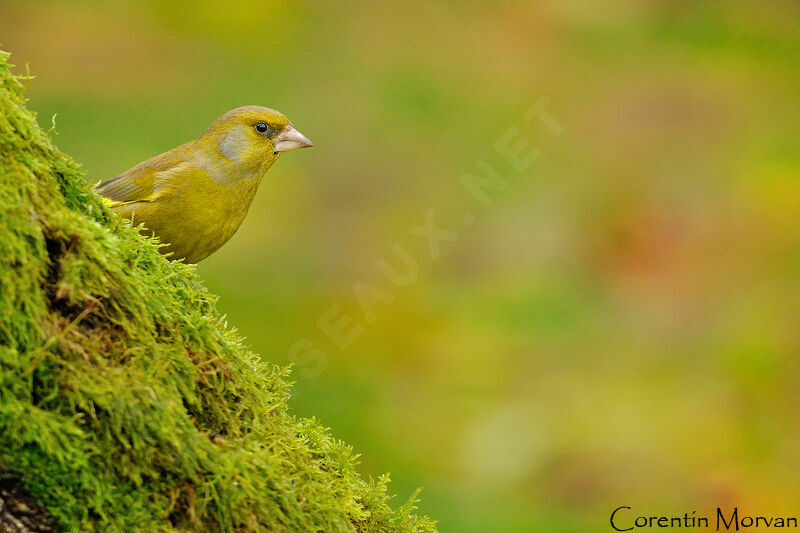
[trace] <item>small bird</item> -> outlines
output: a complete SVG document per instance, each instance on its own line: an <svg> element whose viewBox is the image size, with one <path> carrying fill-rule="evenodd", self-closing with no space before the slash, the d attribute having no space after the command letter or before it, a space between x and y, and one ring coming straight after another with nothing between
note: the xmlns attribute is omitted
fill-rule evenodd
<svg viewBox="0 0 800 533"><path fill-rule="evenodd" d="M140 163L119 176L97 186L95 190L112 210L123 217L143 224L147 232L155 234L165 246L159 249L173 259L183 259L189 263L196 263L207 257L229 240L241 225L263 176L283 152L313 146L312 142L297 130L283 114L272 109L258 106L244 106L232 110L220 117L197 139Z"/></svg>

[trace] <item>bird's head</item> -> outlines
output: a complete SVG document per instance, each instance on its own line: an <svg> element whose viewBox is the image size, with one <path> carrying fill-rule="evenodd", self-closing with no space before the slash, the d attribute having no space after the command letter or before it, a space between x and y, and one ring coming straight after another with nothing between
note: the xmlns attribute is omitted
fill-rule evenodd
<svg viewBox="0 0 800 533"><path fill-rule="evenodd" d="M230 111L217 119L199 139L201 144L223 156L228 162L244 170L260 168L266 170L282 152L313 146L312 142L295 128L283 114L275 110L258 106L243 106Z"/></svg>

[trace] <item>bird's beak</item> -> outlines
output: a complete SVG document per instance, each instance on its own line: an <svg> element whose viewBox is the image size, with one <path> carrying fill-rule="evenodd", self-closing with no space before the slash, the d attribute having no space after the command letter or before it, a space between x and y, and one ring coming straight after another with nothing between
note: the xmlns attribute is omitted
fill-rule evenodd
<svg viewBox="0 0 800 533"><path fill-rule="evenodd" d="M273 138L275 152L286 152L301 148L309 147L313 146L313 142L301 133L291 125L288 125L279 133Z"/></svg>

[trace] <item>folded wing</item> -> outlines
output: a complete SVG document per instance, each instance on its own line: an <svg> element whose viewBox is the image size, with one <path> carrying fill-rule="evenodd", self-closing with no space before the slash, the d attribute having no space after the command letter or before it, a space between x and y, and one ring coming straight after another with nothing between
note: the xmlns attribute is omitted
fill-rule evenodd
<svg viewBox="0 0 800 533"><path fill-rule="evenodd" d="M185 155L190 150L188 142L187 144L143 162L127 171L119 176L97 186L95 190L104 200L107 205L112 208L141 202L150 202L158 198L159 192L163 187L165 178L175 175L188 165Z"/></svg>

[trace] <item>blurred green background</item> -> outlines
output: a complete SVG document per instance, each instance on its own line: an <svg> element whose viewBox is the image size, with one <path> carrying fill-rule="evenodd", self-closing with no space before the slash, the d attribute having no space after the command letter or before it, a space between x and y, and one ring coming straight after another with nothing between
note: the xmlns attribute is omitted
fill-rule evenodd
<svg viewBox="0 0 800 533"><path fill-rule="evenodd" d="M30 65L29 102L46 128L56 113L56 144L83 164L91 181L107 180L145 159L198 136L217 116L239 105L258 104L280 109L317 145L285 156L270 171L243 226L234 239L197 269L233 323L264 358L287 365L292 344L307 338L320 358L298 365L293 406L298 414L317 417L363 454L362 472L369 476L391 471L398 504L423 485L421 510L440 520L442 532L606 531L611 509L628 504L641 514L713 514L716 505L786 514L800 505L800 395L800 97L800 5L796 2L709 2L552 0L543 2L274 2L269 0L152 2L0 2L0 42L22 73ZM510 183L485 208L458 181L483 157ZM499 155L493 144L512 126L542 153L530 169L519 174ZM334 304L365 329L352 345L341 351L315 323ZM402 269L391 247L398 241L419 261L419 278L403 289L390 284L375 264L381 257ZM458 231L458 240L441 242L441 256L432 259L425 240L408 232L432 209L439 227ZM362 314L351 287L361 281L392 294L393 302L376 304L374 324ZM564 128L561 136L522 115L541 96L549 97L547 111ZM461 222L465 212L476 215L471 226Z"/></svg>

